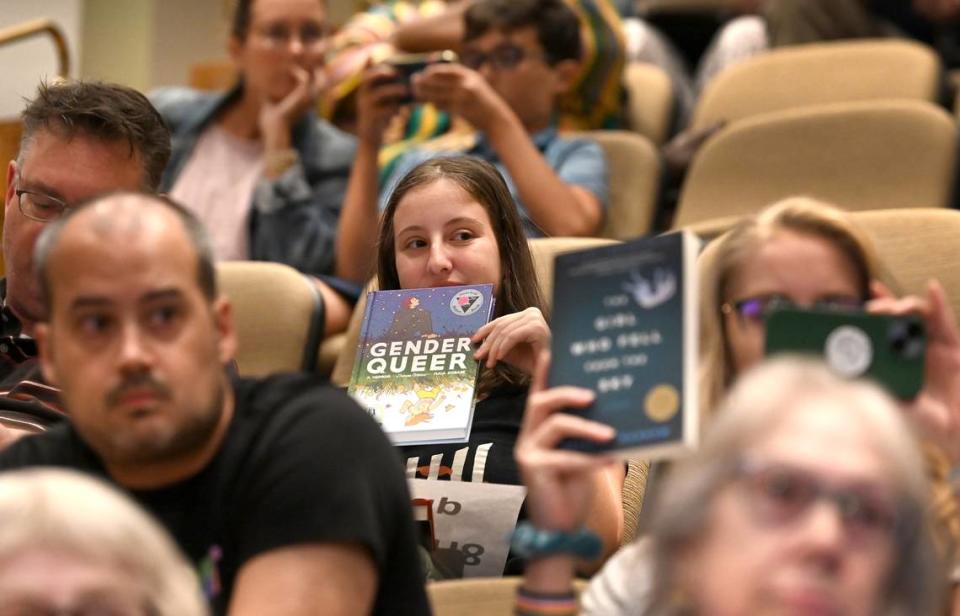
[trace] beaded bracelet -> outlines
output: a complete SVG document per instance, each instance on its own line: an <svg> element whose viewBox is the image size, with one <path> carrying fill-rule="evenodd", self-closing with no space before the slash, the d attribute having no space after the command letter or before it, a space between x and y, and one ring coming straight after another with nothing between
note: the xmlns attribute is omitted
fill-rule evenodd
<svg viewBox="0 0 960 616"><path fill-rule="evenodd" d="M554 594L538 593L527 590L521 586L517 588L515 611L515 616L576 616L578 609L578 604L576 596L572 590L566 593Z"/></svg>

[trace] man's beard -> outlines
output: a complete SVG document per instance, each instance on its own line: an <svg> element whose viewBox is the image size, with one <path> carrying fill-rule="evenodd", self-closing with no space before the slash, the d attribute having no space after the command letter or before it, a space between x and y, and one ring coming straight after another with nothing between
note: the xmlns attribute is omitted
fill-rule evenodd
<svg viewBox="0 0 960 616"><path fill-rule="evenodd" d="M99 440L105 447L95 447L106 462L112 465L142 465L169 462L192 454L206 445L216 430L223 413L224 389L222 381L218 381L216 391L210 404L201 412L195 409L185 415L177 422L170 422L166 430L155 430L148 441L140 432L129 435L121 434L102 434Z"/></svg>

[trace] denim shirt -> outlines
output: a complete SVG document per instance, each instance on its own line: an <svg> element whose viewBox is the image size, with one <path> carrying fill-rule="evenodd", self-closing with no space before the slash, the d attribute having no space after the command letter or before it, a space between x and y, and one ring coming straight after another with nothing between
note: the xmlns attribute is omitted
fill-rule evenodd
<svg viewBox="0 0 960 616"><path fill-rule="evenodd" d="M355 150L355 139L310 112L292 128L292 146L299 154L298 160L277 179L260 178L252 195L249 222L250 259L285 263L307 274L328 275L334 273L335 239L339 217ZM202 133L224 108L239 99L241 90L239 86L225 94L198 91L187 88L165 88L151 93L150 99L167 122L171 132L172 154L159 188L165 193L170 190L189 159Z"/></svg>

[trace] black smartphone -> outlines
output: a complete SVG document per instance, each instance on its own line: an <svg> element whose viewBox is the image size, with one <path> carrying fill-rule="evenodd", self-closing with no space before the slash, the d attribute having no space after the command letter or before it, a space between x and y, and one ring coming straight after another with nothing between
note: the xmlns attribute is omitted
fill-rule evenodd
<svg viewBox="0 0 960 616"><path fill-rule="evenodd" d="M787 352L819 355L834 372L849 378L867 378L876 381L901 400L912 400L919 392L923 382L926 335L923 321L917 316L876 315L858 311L783 308L772 312L766 319L766 341L765 350L767 356Z"/></svg>
<svg viewBox="0 0 960 616"><path fill-rule="evenodd" d="M410 90L410 83L413 75L422 71L432 64L441 63L453 63L458 61L458 55L449 49L438 53L408 54L395 55L384 62L398 73L393 82L407 84L408 94L401 102L406 103L413 101L413 96Z"/></svg>

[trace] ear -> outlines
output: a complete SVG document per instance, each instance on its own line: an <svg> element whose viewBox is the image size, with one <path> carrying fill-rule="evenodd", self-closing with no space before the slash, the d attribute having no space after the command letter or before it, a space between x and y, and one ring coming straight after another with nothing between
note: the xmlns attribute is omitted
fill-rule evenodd
<svg viewBox="0 0 960 616"><path fill-rule="evenodd" d="M581 65L579 61L571 59L566 60L562 60L555 64L553 68L556 77L555 84L555 93L559 95L570 91L576 83L580 75L580 71Z"/></svg>
<svg viewBox="0 0 960 616"><path fill-rule="evenodd" d="M227 48L228 54L235 66L239 65L243 51L244 46L243 41L239 39L236 35L231 35L228 40Z"/></svg>
<svg viewBox="0 0 960 616"><path fill-rule="evenodd" d="M39 358L42 374L45 381L50 385L57 386L57 376L55 366L55 359L49 323L39 323L35 325L33 334L39 351Z"/></svg>
<svg viewBox="0 0 960 616"><path fill-rule="evenodd" d="M237 352L238 344L233 318L232 307L226 295L222 295L214 301L213 308L214 325L218 334L218 343L219 359L221 364L225 364L234 360Z"/></svg>
<svg viewBox="0 0 960 616"><path fill-rule="evenodd" d="M15 197L15 189L16 191L15 181L17 173L17 164L15 160L10 160L8 164L6 182L7 180L5 198L5 217L10 215L9 208L13 206Z"/></svg>

